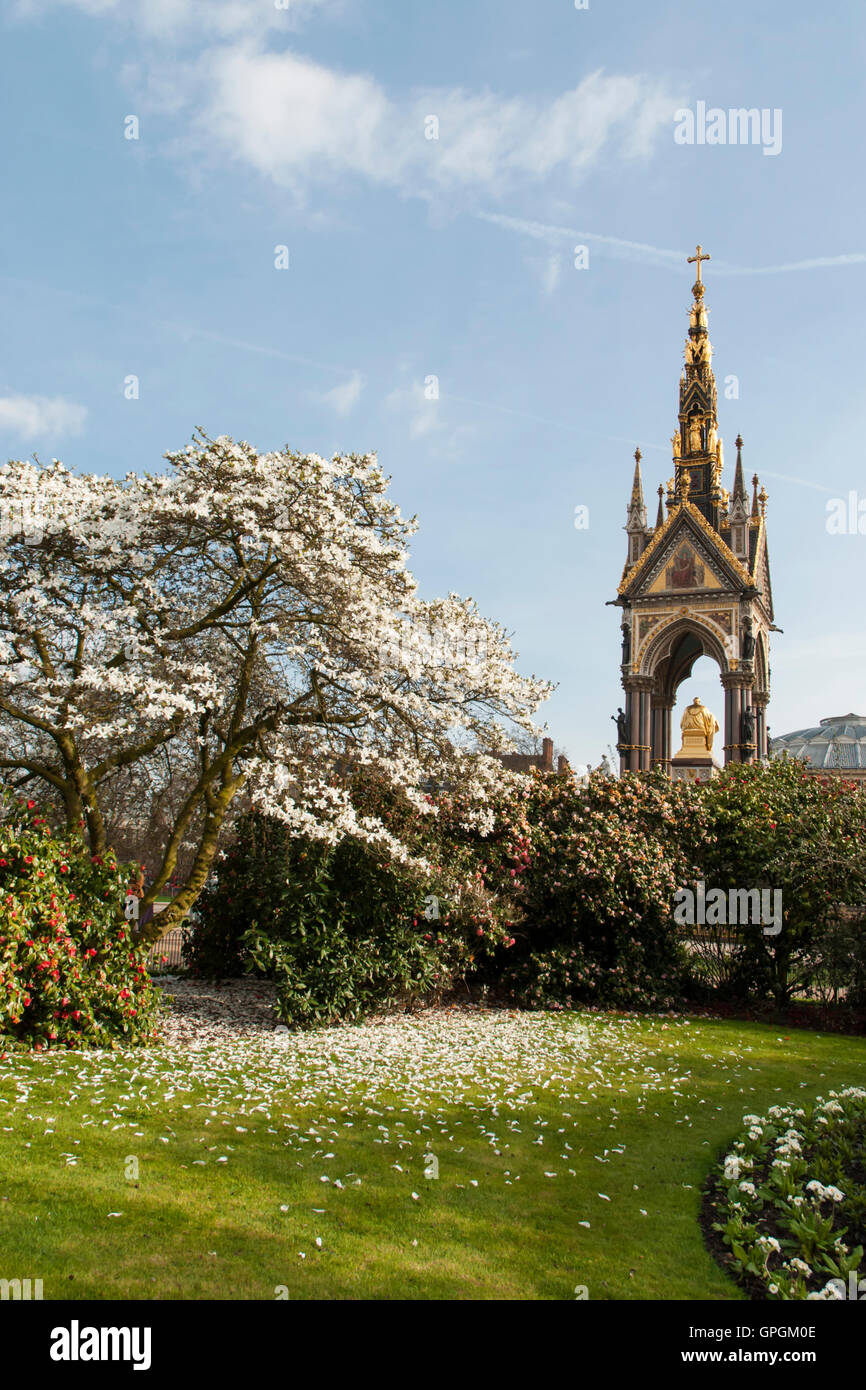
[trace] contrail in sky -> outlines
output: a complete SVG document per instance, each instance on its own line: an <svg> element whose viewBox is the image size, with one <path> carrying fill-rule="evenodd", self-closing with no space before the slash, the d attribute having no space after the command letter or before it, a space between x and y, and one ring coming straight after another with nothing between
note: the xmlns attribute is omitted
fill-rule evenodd
<svg viewBox="0 0 866 1390"><path fill-rule="evenodd" d="M554 246L573 239L606 247L614 254L626 259L680 267L684 256L683 252L626 239L492 213L478 213L477 217L481 220L527 236ZM821 256L772 266L744 267L714 258L713 269L716 274L733 276L777 274L866 263L866 253L852 252L831 256Z"/></svg>

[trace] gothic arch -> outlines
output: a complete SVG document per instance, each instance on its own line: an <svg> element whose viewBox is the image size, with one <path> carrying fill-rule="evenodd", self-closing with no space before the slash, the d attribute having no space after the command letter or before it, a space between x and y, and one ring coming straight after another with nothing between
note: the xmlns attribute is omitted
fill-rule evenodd
<svg viewBox="0 0 866 1390"><path fill-rule="evenodd" d="M693 615L678 617L657 631L650 639L641 657L639 674L651 677L656 686L658 695L674 699L679 685L688 678L697 659L704 654L715 660L722 676L729 670L728 656L722 638Z"/></svg>
<svg viewBox="0 0 866 1390"><path fill-rule="evenodd" d="M679 613L654 632L638 655L638 662L624 679L633 736L630 741L631 766L636 770L658 765L670 772L674 753L672 715L679 687L688 679L697 660L704 655L713 659L718 667L724 695L724 749L726 762L741 749L741 724L744 701L743 690L752 680L732 661L723 636L702 619L700 612Z"/></svg>

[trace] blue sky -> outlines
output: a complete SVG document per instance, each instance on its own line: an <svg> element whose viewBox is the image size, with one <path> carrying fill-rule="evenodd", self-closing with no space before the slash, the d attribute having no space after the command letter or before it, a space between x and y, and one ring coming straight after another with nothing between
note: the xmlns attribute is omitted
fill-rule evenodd
<svg viewBox="0 0 866 1390"><path fill-rule="evenodd" d="M866 491L862 330L866 245L862 165L864 16L861 3L729 0L725 5L552 0L530 5L512 0L288 0L10 0L0 22L2 360L0 364L0 454L59 458L82 472L152 471L199 426L271 448L378 451L403 512L420 516L412 563L424 593L466 592L513 632L521 668L559 683L544 717L574 762L596 761L615 736L609 716L619 703L619 612L607 606L621 575L634 446L641 445L652 520L657 483L667 478L693 269L684 262L700 240L714 257L704 269L717 380L736 375L740 398L719 401L730 486L736 432L766 488L776 616L770 729L779 734L866 705L862 600L866 536L827 534L827 501ZM782 150L768 156L759 144L677 145L674 111L697 105L781 110ZM680 693L722 708L716 673L703 661ZM589 529L574 529L575 506L589 507ZM589 247L588 268L574 268L574 245ZM275 269L275 246L289 248L289 269ZM125 399L124 379L138 376L139 399ZM424 381L438 377L439 400L425 400ZM129 115L138 118L138 140L124 138Z"/></svg>

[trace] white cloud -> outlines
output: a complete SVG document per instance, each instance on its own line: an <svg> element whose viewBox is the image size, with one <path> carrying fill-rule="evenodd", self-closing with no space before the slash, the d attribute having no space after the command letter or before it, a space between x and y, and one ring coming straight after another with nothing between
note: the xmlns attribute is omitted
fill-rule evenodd
<svg viewBox="0 0 866 1390"><path fill-rule="evenodd" d="M149 39L171 41L185 37L200 42L203 35L224 39L264 33L270 30L293 31L319 10L341 11L345 8L344 0L289 0L285 8L278 8L274 0L18 0L14 10L25 18L37 16L57 8L76 9L95 19L112 19L131 26Z"/></svg>
<svg viewBox="0 0 866 1390"><path fill-rule="evenodd" d="M302 198L310 186L352 177L440 201L474 190L498 197L512 189L540 183L558 173L573 183L602 158L648 158L659 136L669 137L673 115L686 97L659 78L592 72L571 89L545 101L458 89L424 89L395 100L372 75L328 67L287 49L269 52L267 44L296 29L313 16L340 14L356 0L288 0L288 9L277 9L274 0L17 0L18 14L41 16L63 6L129 28L146 40L126 74L137 70L140 96L160 111L176 116L186 102L194 137L186 141L187 153L198 159L229 155ZM438 121L438 139L426 138L429 117Z"/></svg>
<svg viewBox="0 0 866 1390"><path fill-rule="evenodd" d="M534 273L538 277L543 294L548 297L553 294L560 282L563 265L563 257L558 253L552 252L546 257L527 257L527 262Z"/></svg>
<svg viewBox="0 0 866 1390"><path fill-rule="evenodd" d="M12 395L0 398L0 430L7 430L25 440L82 433L87 413L86 408L58 397L50 398L39 396Z"/></svg>
<svg viewBox="0 0 866 1390"><path fill-rule="evenodd" d="M438 398L429 398L425 393L425 386L420 382L416 381L395 389L386 397L385 404L387 409L404 414L408 417L410 438L419 438L444 428L440 413L440 402Z"/></svg>
<svg viewBox="0 0 866 1390"><path fill-rule="evenodd" d="M428 198L477 188L493 195L561 173L573 180L599 160L603 152L625 158L647 156L657 133L668 128L676 96L648 78L590 74L574 89L547 103L458 90L427 90L401 102L392 100L373 76L339 72L291 52L269 53L244 44L206 50L196 67L193 82L199 151L219 145L222 153L244 160L261 174L300 195L313 183L356 177ZM438 139L425 139L425 123L433 115L438 123Z"/></svg>
<svg viewBox="0 0 866 1390"><path fill-rule="evenodd" d="M356 174L376 182L397 180L401 161L395 142L389 140L389 103L376 81L364 75L345 75L288 52L280 54L255 52L243 46L207 50L191 78L197 91L199 145L211 149L215 141L228 155L243 160L261 174L300 193L307 182Z"/></svg>
<svg viewBox="0 0 866 1390"><path fill-rule="evenodd" d="M455 423L450 419L442 399L430 396L428 384L435 379L429 376L425 381L408 381L393 390L385 399L385 408L405 418L410 440L425 440L425 446L431 455L450 460L459 459L478 436L478 423ZM477 404L449 395L449 402L470 406L474 409Z"/></svg>
<svg viewBox="0 0 866 1390"><path fill-rule="evenodd" d="M323 394L320 399L331 406L341 417L346 415L358 404L364 384L364 380L360 371L356 370L351 373L348 379Z"/></svg>

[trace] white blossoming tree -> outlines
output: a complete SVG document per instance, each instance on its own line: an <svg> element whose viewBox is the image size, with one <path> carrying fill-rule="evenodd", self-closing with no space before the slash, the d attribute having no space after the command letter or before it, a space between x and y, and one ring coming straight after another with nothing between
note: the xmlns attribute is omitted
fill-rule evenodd
<svg viewBox="0 0 866 1390"><path fill-rule="evenodd" d="M172 903L143 933L153 941L185 917L204 884L238 795L306 835L333 840L348 834L384 843L393 855L405 853L381 822L355 813L349 791L349 770L372 766L421 805L423 784L431 777L468 790L480 806L501 768L489 755L503 745L503 726L532 729L532 715L551 687L516 673L506 632L457 596L422 602L407 567L407 543L414 529L387 495L387 480L372 455L324 458L285 451L260 454L248 443L200 435L159 474L115 479L73 475L60 464L10 463L0 471L0 774L16 786L45 784L70 825L83 825L94 856L107 849L106 808L118 778L135 774L144 790L171 779L173 814L143 906L152 903L177 870L179 851L186 846L189 869Z"/></svg>

